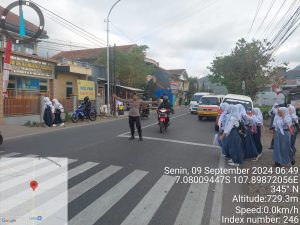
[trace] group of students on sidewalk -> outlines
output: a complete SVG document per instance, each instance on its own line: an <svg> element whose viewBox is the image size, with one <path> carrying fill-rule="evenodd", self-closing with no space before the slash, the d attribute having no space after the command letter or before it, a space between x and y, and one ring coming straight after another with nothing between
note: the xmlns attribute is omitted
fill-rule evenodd
<svg viewBox="0 0 300 225"><path fill-rule="evenodd" d="M51 101L48 97L44 97L44 111L43 118L44 122L47 127L56 126L64 126L64 124L61 118L61 113L64 112L64 108L62 104L56 99L54 99ZM54 115L54 120L53 117L53 113Z"/></svg>
<svg viewBox="0 0 300 225"><path fill-rule="evenodd" d="M229 165L234 166L238 166L243 163L244 160L252 160L256 161L262 154L263 148L261 142L261 131L263 127L263 117L259 108L254 108L252 111L252 116L247 115L246 111L243 105L239 104L235 105L230 105L227 103L222 103L220 106L223 111L218 121L219 128L218 139L219 144L221 147L223 156L228 159ZM284 107L280 107L276 103L270 112L274 115L272 120L271 127L274 131L272 143L274 148L273 155L274 166L279 166L291 163L293 166L295 163L295 157L296 149L295 144L297 135L299 132L299 127L298 116L297 118L295 107L291 105L288 108Z"/></svg>
<svg viewBox="0 0 300 225"><path fill-rule="evenodd" d="M219 144L222 149L222 154L228 161L229 165L234 166L238 166L243 163L244 160L257 160L262 154L261 134L261 130L263 126L263 117L261 112L259 108L254 108L252 112L252 118L247 114L245 108L242 104L232 105L223 102L220 106L223 111L218 121L219 131L218 138Z"/></svg>
<svg viewBox="0 0 300 225"><path fill-rule="evenodd" d="M287 107L280 107L279 104L275 103L272 108L269 112L269 115L271 115L271 122L270 129L273 130L273 136L271 144L270 149L273 149L273 156L274 166L280 166L284 164L289 164L290 162L293 166L295 163L296 145L295 147L297 135L299 134L299 122L295 107L292 104Z"/></svg>

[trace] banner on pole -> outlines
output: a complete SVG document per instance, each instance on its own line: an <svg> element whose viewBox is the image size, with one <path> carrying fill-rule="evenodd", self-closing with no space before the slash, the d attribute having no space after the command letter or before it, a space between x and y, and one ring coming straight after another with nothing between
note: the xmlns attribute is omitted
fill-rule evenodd
<svg viewBox="0 0 300 225"><path fill-rule="evenodd" d="M7 88L9 80L9 73L11 69L10 62L11 53L12 47L12 41L8 40L6 44L5 56L4 57L3 75L3 95L6 96L8 95L7 90Z"/></svg>

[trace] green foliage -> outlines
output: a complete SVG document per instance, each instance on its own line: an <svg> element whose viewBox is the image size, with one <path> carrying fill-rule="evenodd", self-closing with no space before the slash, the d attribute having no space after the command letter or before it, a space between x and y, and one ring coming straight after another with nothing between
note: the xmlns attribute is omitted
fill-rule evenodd
<svg viewBox="0 0 300 225"><path fill-rule="evenodd" d="M128 53L121 52L116 48L115 58L112 50L111 53L111 59L112 57L111 65L111 69L115 63L116 79L119 80L121 85L140 88L144 88L146 84L145 79L147 75L151 74L154 70L154 66L150 65L146 65L144 61L145 57L146 51L148 47L144 45L138 46ZM103 52L98 58L95 63L98 65L106 65L106 52Z"/></svg>
<svg viewBox="0 0 300 225"><path fill-rule="evenodd" d="M24 126L29 127L43 127L44 125L44 123L41 123L33 121L26 121L28 122L24 123Z"/></svg>
<svg viewBox="0 0 300 225"><path fill-rule="evenodd" d="M64 122L68 122L72 120L71 119L72 114L67 111L65 111L65 115Z"/></svg>
<svg viewBox="0 0 300 225"><path fill-rule="evenodd" d="M266 52L271 49L269 43L265 41L263 42L254 40L250 43L245 41L245 39L240 39L236 44L235 48L231 52L231 54L224 56L217 56L208 68L211 73L209 76L210 81L217 83L225 85L229 92L235 94L244 94L249 96L254 99L259 91L263 89L267 84L270 84L271 78L274 74L278 71L279 67L272 67L271 63L275 60L269 56ZM245 81L245 92L242 88L242 82Z"/></svg>
<svg viewBox="0 0 300 225"><path fill-rule="evenodd" d="M197 77L189 77L188 79L189 83L188 98L189 100L193 95L193 94L197 92L198 90L199 92L199 83L198 83L199 81Z"/></svg>

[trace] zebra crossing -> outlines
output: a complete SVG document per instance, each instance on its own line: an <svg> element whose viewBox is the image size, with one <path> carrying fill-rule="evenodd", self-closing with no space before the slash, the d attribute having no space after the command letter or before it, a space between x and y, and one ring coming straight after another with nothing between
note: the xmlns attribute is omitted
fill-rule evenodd
<svg viewBox="0 0 300 225"><path fill-rule="evenodd" d="M67 175L62 172L59 175L49 164L42 161L36 164L36 177L42 185L48 189L40 193L35 198L34 208L25 207L33 200L28 196L24 195L23 184L28 181L11 177L5 181L5 185L0 185L0 198L4 195L5 200L10 202L10 204L0 207L0 217L16 213L23 218L28 218L38 212L42 212L43 217L43 221L35 221L35 224L52 225L54 220L57 225L97 225L102 223L98 221L122 200L130 191L135 190L142 181L149 175L149 171L135 169L130 171L108 189L103 192L100 196L93 196L92 200L87 204L82 206L78 212L70 218L68 222L61 220L63 213L67 213L70 206L81 197L89 194L89 191L95 188L102 188L102 183L124 170L125 168L115 165L101 166L101 163L91 162L81 162L76 159L69 159L66 163L62 160L56 163L61 163L61 167L70 167L67 176L68 182L74 178L81 177L80 181L76 182L72 187L68 186L65 192L61 192L62 183L55 177ZM168 195L171 189L177 185L175 176L161 175L125 217L119 224L124 225L145 225L149 224L158 211ZM204 211L206 204L209 188L209 184L191 184L182 201L178 214L174 216L175 225L201 225ZM0 184L4 174L1 174L1 167L8 167L26 173L30 167L30 163L27 158L39 157L36 155L23 155L20 153L7 153L1 150L0 155ZM67 196L66 204L62 205L56 203L65 196ZM211 225L219 225L217 218L211 219ZM16 163L8 159L17 157L21 159ZM90 170L94 171L89 176L85 176ZM214 199L220 205L211 207L221 207L220 202ZM14 192L10 191L14 186ZM19 201L12 201L17 198ZM5 224L0 221L0 225ZM216 193L219 195L223 193Z"/></svg>

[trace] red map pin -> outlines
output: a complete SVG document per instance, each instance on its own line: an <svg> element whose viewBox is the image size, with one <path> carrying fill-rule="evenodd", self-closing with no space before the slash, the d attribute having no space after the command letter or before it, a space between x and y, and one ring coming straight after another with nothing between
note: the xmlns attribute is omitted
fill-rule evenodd
<svg viewBox="0 0 300 225"><path fill-rule="evenodd" d="M31 187L34 192L35 190L38 186L38 182L34 180L33 179L30 183L30 187Z"/></svg>

